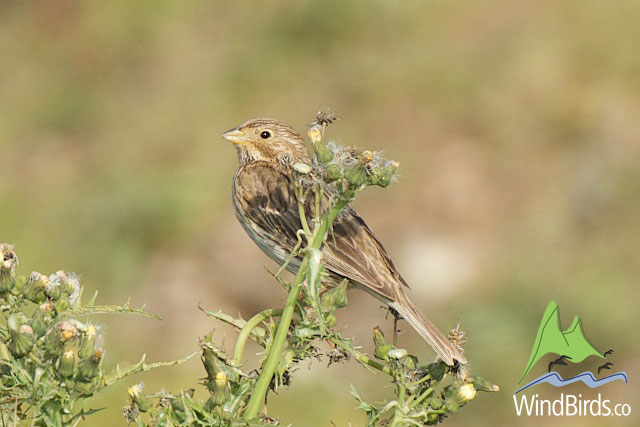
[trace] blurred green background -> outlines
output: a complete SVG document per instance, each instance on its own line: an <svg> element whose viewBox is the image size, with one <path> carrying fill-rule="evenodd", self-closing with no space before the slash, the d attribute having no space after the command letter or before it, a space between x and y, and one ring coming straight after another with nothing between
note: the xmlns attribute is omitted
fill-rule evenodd
<svg viewBox="0 0 640 427"><path fill-rule="evenodd" d="M163 322L131 317L102 317L107 366L135 362L144 352L150 361L177 358L196 350L198 338L212 329L229 350L235 335L198 312L197 305L247 316L282 303L286 295L263 269L275 267L253 244L235 220L230 203L230 181L237 164L235 149L218 135L251 117L266 116L288 121L302 131L320 108L330 107L344 118L329 130L329 137L373 149L383 149L402 164L399 182L385 190L370 189L357 200L357 208L384 243L413 290L412 297L443 330L460 323L470 334L466 352L474 370L503 387L499 394L482 394L446 425L538 425L542 419L516 417L511 396L529 355L543 310L552 298L559 304L564 328L579 314L588 337L601 351L614 348L614 369L628 372L630 384L612 383L599 390L614 402L632 402L632 418L607 420L607 424L638 425L640 388L639 277L640 269L640 4L636 1L445 2L323 1L248 2L90 1L0 1L0 240L14 243L22 260L22 272L67 270L79 273L88 291L99 290L101 303L121 303L128 297L165 317ZM297 371L291 387L270 398L269 413L297 426L363 425L364 419L348 389L353 383L369 401L383 401L390 391L386 378L366 372L354 363L329 367L318 361ZM126 388L141 379L149 391L190 388L204 373L198 360L179 367L166 368L126 381L94 398L92 407L109 407L84 425L125 425L119 411L126 401ZM392 327L377 302L363 293L353 293L339 321L369 351L372 326ZM406 325L400 342L426 359L433 354ZM547 425L603 425L602 418L546 418ZM560 392L541 386L536 391L549 398ZM585 393L584 385L564 388L562 392ZM545 371L541 363L528 378Z"/></svg>

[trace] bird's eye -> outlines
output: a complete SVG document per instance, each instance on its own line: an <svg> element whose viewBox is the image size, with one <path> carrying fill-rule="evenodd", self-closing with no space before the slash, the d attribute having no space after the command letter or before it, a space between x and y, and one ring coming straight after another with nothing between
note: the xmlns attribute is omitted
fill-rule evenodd
<svg viewBox="0 0 640 427"><path fill-rule="evenodd" d="M260 133L260 137L263 139L267 139L271 137L271 133L268 131L263 131Z"/></svg>

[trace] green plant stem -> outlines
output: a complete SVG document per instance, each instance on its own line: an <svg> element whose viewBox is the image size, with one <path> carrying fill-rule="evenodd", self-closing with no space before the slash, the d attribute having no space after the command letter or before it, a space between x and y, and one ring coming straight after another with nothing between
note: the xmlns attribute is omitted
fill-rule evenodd
<svg viewBox="0 0 640 427"><path fill-rule="evenodd" d="M422 402L427 397L434 391L433 387L430 387L422 393L416 400L410 403L410 408L414 408Z"/></svg>
<svg viewBox="0 0 640 427"><path fill-rule="evenodd" d="M161 316L157 314L146 312L144 304L140 309L132 308L128 300L124 305L103 305L95 306L97 305L78 306L70 309L64 314L68 314L71 316L76 316L100 314L122 313L126 313L140 315L158 320L162 320Z"/></svg>
<svg viewBox="0 0 640 427"><path fill-rule="evenodd" d="M427 381L432 378L431 377L430 374L427 374L417 381L409 383L408 386L410 387L414 387L423 383Z"/></svg>
<svg viewBox="0 0 640 427"><path fill-rule="evenodd" d="M280 361L288 333L296 303L302 287L309 266L311 251L306 252L292 285L272 344L267 353L262 370L258 378L244 414L244 420L256 418L263 405L271 380ZM315 228L310 239L311 243L309 249L314 250L319 250L327 236L329 228L343 207L349 203L349 199L342 199L334 204L327 215L323 217L319 227ZM303 202L299 197L297 205L301 206L301 220L304 216Z"/></svg>
<svg viewBox="0 0 640 427"><path fill-rule="evenodd" d="M242 363L243 355L246 344L253 330L262 322L268 318L281 316L283 313L283 309L267 309L258 313L248 320L238 336L234 350L234 356L233 360L236 366L240 366Z"/></svg>
<svg viewBox="0 0 640 427"><path fill-rule="evenodd" d="M304 204L304 200L305 196L304 192L301 187L297 187L295 192L298 202L298 207L299 215L302 227L302 229L308 237L312 234L307 221L305 213Z"/></svg>
<svg viewBox="0 0 640 427"><path fill-rule="evenodd" d="M282 350L283 350L297 299L301 290L309 260L309 255L306 255L299 269L293 284L290 289L288 297L272 344L268 352L261 372L258 378L244 414L244 419L249 420L255 418L261 409L272 378L280 361Z"/></svg>
<svg viewBox="0 0 640 427"><path fill-rule="evenodd" d="M334 337L330 337L330 341L344 350L357 360L359 362L365 364L370 367L392 376L393 374L391 370L386 366L369 358L369 357L353 348L352 346L346 344L342 341Z"/></svg>
<svg viewBox="0 0 640 427"><path fill-rule="evenodd" d="M181 359L165 362L157 362L149 364L145 362L146 355L143 355L140 361L134 365L133 365L121 371L118 365L115 371L105 376L103 382L103 387L108 386L119 380L136 373L147 371L160 367L178 365L190 360L194 356L200 352L198 351L188 356Z"/></svg>
<svg viewBox="0 0 640 427"><path fill-rule="evenodd" d="M397 400L398 404L395 409L394 414L390 427L394 427L399 425L402 420L404 414L402 412L402 407L404 406L405 394L406 390L401 373L396 379L398 386L398 396Z"/></svg>

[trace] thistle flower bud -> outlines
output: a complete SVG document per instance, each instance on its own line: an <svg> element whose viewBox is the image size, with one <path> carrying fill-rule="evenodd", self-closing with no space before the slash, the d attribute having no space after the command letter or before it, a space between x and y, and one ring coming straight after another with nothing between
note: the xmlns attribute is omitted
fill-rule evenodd
<svg viewBox="0 0 640 427"><path fill-rule="evenodd" d="M76 327L72 324L69 322L64 321L60 323L58 327L60 332L60 337L63 342L69 341L70 340L76 336L78 332Z"/></svg>
<svg viewBox="0 0 640 427"><path fill-rule="evenodd" d="M15 278L16 274L15 271L16 267L19 263L19 261L12 245L5 243L0 244L0 293L3 293L11 291L15 284Z"/></svg>
<svg viewBox="0 0 640 427"><path fill-rule="evenodd" d="M376 185L383 187L387 187L391 181L393 176L396 172L399 166L399 163L394 161L390 161L387 166L383 168L377 179Z"/></svg>
<svg viewBox="0 0 640 427"><path fill-rule="evenodd" d="M49 276L50 283L46 288L45 292L48 297L54 300L62 299L64 301L59 309L60 312L76 302L80 292L80 284L77 275L60 270L57 272Z"/></svg>
<svg viewBox="0 0 640 427"><path fill-rule="evenodd" d="M21 325L18 331L20 333L24 334L28 334L32 335L33 334L33 330L31 326L27 324L22 324L24 325Z"/></svg>
<svg viewBox="0 0 640 427"><path fill-rule="evenodd" d="M305 163L298 162L293 165L294 170L299 173L302 174L306 174L310 173L312 169L311 166Z"/></svg>
<svg viewBox="0 0 640 427"><path fill-rule="evenodd" d="M214 392L212 396L213 402L216 406L222 405L228 399L229 395L228 383L226 374L223 372L217 372L215 379L215 383Z"/></svg>
<svg viewBox="0 0 640 427"><path fill-rule="evenodd" d="M35 303L40 304L46 299L45 290L49 283L50 282L48 277L34 271L32 272L26 285L24 286L22 291L24 298Z"/></svg>
<svg viewBox="0 0 640 427"><path fill-rule="evenodd" d="M58 365L58 371L63 378L71 378L75 375L75 371L77 366L77 361L75 352L72 349L63 353L59 360Z"/></svg>
<svg viewBox="0 0 640 427"><path fill-rule="evenodd" d="M80 287L78 276L74 273L66 273L61 271L57 273L62 273L61 288L62 291L70 296L72 296L78 292Z"/></svg>
<svg viewBox="0 0 640 427"><path fill-rule="evenodd" d="M183 402L181 397L174 397L170 399L171 407L174 413L177 418L178 424L184 422L186 418L185 417L186 414L184 402ZM182 392L181 395L182 397Z"/></svg>
<svg viewBox="0 0 640 427"><path fill-rule="evenodd" d="M340 165L332 163L331 163L327 165L326 169L327 177L332 181L340 178L342 174L342 169Z"/></svg>
<svg viewBox="0 0 640 427"><path fill-rule="evenodd" d="M320 335L320 331L319 330L314 328L303 327L301 328L296 328L292 331L292 335L298 338L307 339L316 336Z"/></svg>
<svg viewBox="0 0 640 427"><path fill-rule="evenodd" d="M35 336L39 338L44 335L49 325L52 321L54 317L54 306L50 301L46 301L37 308L34 312L31 321L31 325L34 331Z"/></svg>
<svg viewBox="0 0 640 427"><path fill-rule="evenodd" d="M325 324L328 328L332 328L337 325L337 320L336 316L332 313L328 313L327 315L326 313L324 320Z"/></svg>
<svg viewBox="0 0 640 427"><path fill-rule="evenodd" d="M294 366L298 360L296 355L294 351L288 348L284 353L280 362L278 366L277 372L281 373L281 374L286 372Z"/></svg>
<svg viewBox="0 0 640 427"><path fill-rule="evenodd" d="M444 402L441 397L435 396L429 400L429 406L434 409L436 410L441 409L444 404Z"/></svg>
<svg viewBox="0 0 640 427"><path fill-rule="evenodd" d="M128 389L128 393L131 399L137 406L140 412L144 413L150 410L153 406L153 402L149 397L144 394L143 389L143 383L138 383Z"/></svg>
<svg viewBox="0 0 640 427"><path fill-rule="evenodd" d="M55 300L54 305L55 308L58 313L61 313L70 308L71 304L69 296L65 293L61 293L59 297Z"/></svg>
<svg viewBox="0 0 640 427"><path fill-rule="evenodd" d="M446 373L447 366L444 362L440 361L441 362L436 362L432 363L427 366L427 370L432 379L436 381L441 381Z"/></svg>
<svg viewBox="0 0 640 427"><path fill-rule="evenodd" d="M387 357L391 359L399 360L404 358L407 357L408 353L406 349L398 348L394 348L396 349L392 349L387 352Z"/></svg>
<svg viewBox="0 0 640 427"><path fill-rule="evenodd" d="M326 291L323 295L321 301L321 305L324 310L328 311L332 311L346 306L348 301L347 296L348 280L343 280L337 286Z"/></svg>
<svg viewBox="0 0 640 427"><path fill-rule="evenodd" d="M499 386L488 381L478 375L471 376L471 381L473 385L476 390L491 392L496 392L500 390Z"/></svg>
<svg viewBox="0 0 640 427"><path fill-rule="evenodd" d="M102 357L103 359L103 351L97 348L91 356L87 358L80 361L78 365L79 379L84 382L89 382L98 376L100 372Z"/></svg>
<svg viewBox="0 0 640 427"><path fill-rule="evenodd" d="M312 143L312 147L316 155L318 160L322 163L326 165L334 159L334 153L326 146L319 140Z"/></svg>
<svg viewBox="0 0 640 427"><path fill-rule="evenodd" d="M477 392L473 384L469 383L466 383L459 388L458 393L458 397L461 401L466 402L474 399L477 393Z"/></svg>
<svg viewBox="0 0 640 427"><path fill-rule="evenodd" d="M313 143L320 142L323 136L323 127L320 123L315 123L309 128L308 132L308 136L312 142Z"/></svg>
<svg viewBox="0 0 640 427"><path fill-rule="evenodd" d="M453 414L457 413L462 405L462 403L457 397L451 397L446 399L444 404L446 411L451 413Z"/></svg>
<svg viewBox="0 0 640 427"><path fill-rule="evenodd" d="M20 295L24 286L28 281L28 277L24 275L20 275L15 278L15 279L13 287L10 292L15 296Z"/></svg>
<svg viewBox="0 0 640 427"><path fill-rule="evenodd" d="M382 360L388 360L388 352L394 348L391 344L387 343L383 333L381 329L376 326L373 330L373 339L375 347L374 354L375 357Z"/></svg>
<svg viewBox="0 0 640 427"><path fill-rule="evenodd" d="M72 391L76 392L82 396L91 396L97 391L99 386L96 382L83 382L79 381L74 384Z"/></svg>
<svg viewBox="0 0 640 427"><path fill-rule="evenodd" d="M214 379L217 373L221 371L220 365L220 361L217 356L214 350L210 346L206 345L202 345L202 361L206 371L209 380Z"/></svg>
<svg viewBox="0 0 640 427"><path fill-rule="evenodd" d="M80 348L78 352L78 356L82 359L92 356L91 355L94 351L97 333L95 325L89 324L86 328L83 336L82 341Z"/></svg>
<svg viewBox="0 0 640 427"><path fill-rule="evenodd" d="M49 282L46 287L45 285L44 291L45 295L52 300L56 300L60 297L61 293L61 291L60 282L56 280L51 280L51 276L50 275Z"/></svg>
<svg viewBox="0 0 640 427"><path fill-rule="evenodd" d="M366 164L371 163L374 159L376 155L376 153L368 150L364 150L358 155L359 159L362 164Z"/></svg>
<svg viewBox="0 0 640 427"><path fill-rule="evenodd" d="M42 412L47 415L47 419L51 425L63 425L62 417L63 409L61 403L55 399L51 399L44 404L42 408Z"/></svg>
<svg viewBox="0 0 640 427"><path fill-rule="evenodd" d="M66 343L70 341L77 336L78 332L77 328L69 321L62 321L54 328L49 330L45 336L45 350L47 355L55 357L62 355Z"/></svg>
<svg viewBox="0 0 640 427"><path fill-rule="evenodd" d="M223 372L218 372L216 375L215 379L215 383L217 388L223 388L226 386L227 382L227 378L225 373Z"/></svg>
<svg viewBox="0 0 640 427"><path fill-rule="evenodd" d="M0 360L8 361L13 359L10 353L6 344L0 339ZM3 373L2 368L5 365L0 364L0 373Z"/></svg>
<svg viewBox="0 0 640 427"><path fill-rule="evenodd" d="M414 370L417 368L418 364L418 359L416 356L412 355L408 355L404 362L404 366L409 370Z"/></svg>
<svg viewBox="0 0 640 427"><path fill-rule="evenodd" d="M28 320L25 314L21 312L16 312L8 316L7 323L8 328L12 331L18 331L21 326L27 324Z"/></svg>
<svg viewBox="0 0 640 427"><path fill-rule="evenodd" d="M8 346L9 350L14 357L19 358L25 357L32 349L35 343L35 338L31 326L24 324L19 327L18 331L11 330L11 340Z"/></svg>
<svg viewBox="0 0 640 427"><path fill-rule="evenodd" d="M365 168L360 164L356 164L345 169L344 176L349 183L354 187L360 187L367 182L367 174Z"/></svg>
<svg viewBox="0 0 640 427"><path fill-rule="evenodd" d="M8 271L15 270L15 268L19 263L17 256L14 249L13 245L6 243L2 243L0 246L0 270L4 271Z"/></svg>
<svg viewBox="0 0 640 427"><path fill-rule="evenodd" d="M432 425L436 425L440 420L440 414L432 412L427 414L427 418L426 425L430 426Z"/></svg>

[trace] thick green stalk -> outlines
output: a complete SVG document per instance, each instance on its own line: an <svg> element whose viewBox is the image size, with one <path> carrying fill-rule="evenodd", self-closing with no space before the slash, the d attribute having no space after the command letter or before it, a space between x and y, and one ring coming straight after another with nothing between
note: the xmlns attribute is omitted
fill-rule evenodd
<svg viewBox="0 0 640 427"><path fill-rule="evenodd" d="M234 362L236 366L240 366L242 362L245 345L253 330L263 321L270 317L277 317L282 315L283 310L279 309L267 309L258 313L248 320L242 329L237 339L234 351Z"/></svg>
<svg viewBox="0 0 640 427"><path fill-rule="evenodd" d="M303 284L308 269L311 251L307 251L292 285L272 344L267 353L262 370L258 378L244 414L244 420L256 418L263 405L270 383L280 361L282 352L284 348L295 306ZM314 229L310 240L311 242L310 249L320 249L331 225L343 207L347 205L349 201L344 199L338 201L321 221L320 226ZM304 216L303 209L300 217Z"/></svg>
<svg viewBox="0 0 640 427"><path fill-rule="evenodd" d="M391 422L390 427L395 427L399 425L402 421L403 416L403 412L402 408L404 407L405 393L406 390L403 382L401 373L397 379L398 385L398 405L395 409L394 416Z"/></svg>
<svg viewBox="0 0 640 427"><path fill-rule="evenodd" d="M430 387L422 393L416 400L410 403L410 408L414 408L418 405L423 402L425 398L426 398L434 391L433 387Z"/></svg>
<svg viewBox="0 0 640 427"><path fill-rule="evenodd" d="M302 262L295 279L290 289L288 297L272 344L268 352L261 372L256 383L243 417L247 420L255 418L261 409L272 378L280 361L282 351L283 351L296 302L300 293L305 276L310 256L306 255Z"/></svg>

